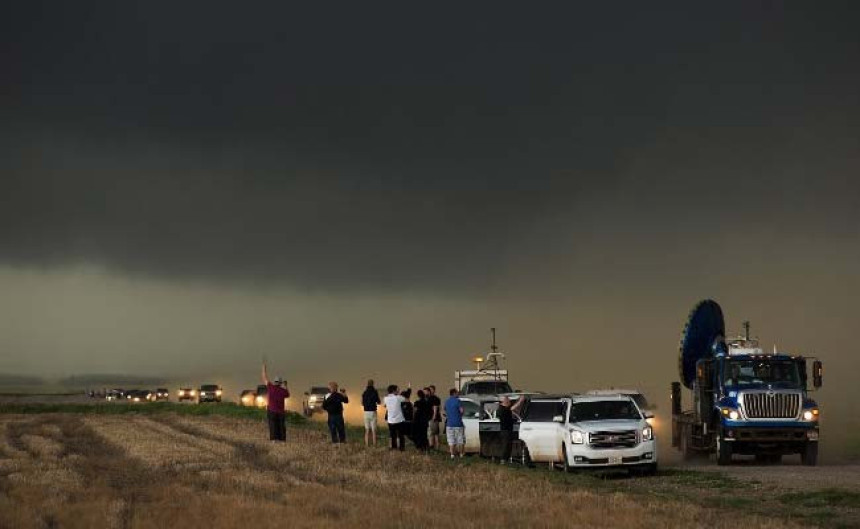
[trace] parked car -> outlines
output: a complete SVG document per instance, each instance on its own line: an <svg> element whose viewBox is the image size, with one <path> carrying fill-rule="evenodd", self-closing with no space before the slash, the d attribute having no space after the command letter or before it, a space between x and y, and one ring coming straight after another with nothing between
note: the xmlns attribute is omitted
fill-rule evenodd
<svg viewBox="0 0 860 529"><path fill-rule="evenodd" d="M327 386L314 386L304 393L303 403L302 406L304 415L308 417L322 410L322 405L326 395L330 392Z"/></svg>
<svg viewBox="0 0 860 529"><path fill-rule="evenodd" d="M157 388L155 392L151 394L151 401L169 401L169 390L166 388Z"/></svg>
<svg viewBox="0 0 860 529"><path fill-rule="evenodd" d="M147 402L151 399L152 393L148 390L137 389L133 390L129 390L125 395L127 401L135 403L143 402Z"/></svg>
<svg viewBox="0 0 860 529"><path fill-rule="evenodd" d="M215 384L205 384L201 385L197 393L197 403L212 402L221 402L222 398L222 390L220 386Z"/></svg>
<svg viewBox="0 0 860 529"><path fill-rule="evenodd" d="M124 390L117 388L111 389L106 391L105 396L106 401L114 401L121 400L125 399L125 394Z"/></svg>
<svg viewBox="0 0 860 529"><path fill-rule="evenodd" d="M624 395L566 395L553 397L542 396L531 399L525 409L519 428L519 438L523 445L523 458L527 463L545 462L553 466L559 464L566 470L585 468L626 468L633 473L652 474L657 471L657 448L654 433L645 416L631 397Z"/></svg>
<svg viewBox="0 0 860 529"><path fill-rule="evenodd" d="M482 417L482 405L495 403L496 407L498 404L498 397L489 396L482 399L475 397L460 397L461 405L463 409L463 420L465 436L465 453L476 453L480 452L480 446L479 423Z"/></svg>
<svg viewBox="0 0 860 529"><path fill-rule="evenodd" d="M178 390L178 401L182 402L183 401L194 401L197 396L197 391L190 387L183 387Z"/></svg>
<svg viewBox="0 0 860 529"><path fill-rule="evenodd" d="M243 390L240 394L240 405L250 407L255 406L255 399L257 395L254 390Z"/></svg>
<svg viewBox="0 0 860 529"><path fill-rule="evenodd" d="M262 384L257 386L256 392L255 394L254 405L259 408L267 408L268 404L268 396L267 385Z"/></svg>

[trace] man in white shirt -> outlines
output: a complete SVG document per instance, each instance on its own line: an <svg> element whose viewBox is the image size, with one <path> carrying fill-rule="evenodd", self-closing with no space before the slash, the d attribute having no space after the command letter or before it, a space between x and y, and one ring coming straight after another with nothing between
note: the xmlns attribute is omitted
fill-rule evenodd
<svg viewBox="0 0 860 529"><path fill-rule="evenodd" d="M406 423L401 404L407 400L404 397L398 394L398 385L388 385L388 394L383 400L385 406L387 410L387 422L391 439L391 450L398 449L401 451L405 451L405 427Z"/></svg>

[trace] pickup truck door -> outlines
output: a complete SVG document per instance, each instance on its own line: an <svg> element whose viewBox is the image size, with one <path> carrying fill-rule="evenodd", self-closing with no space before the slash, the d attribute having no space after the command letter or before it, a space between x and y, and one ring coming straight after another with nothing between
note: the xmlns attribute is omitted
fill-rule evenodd
<svg viewBox="0 0 860 529"><path fill-rule="evenodd" d="M532 461L560 461L563 453L561 449L564 429L563 418L567 416L568 401L554 400L532 400L530 403L519 429L519 438L525 443ZM560 416L562 417L562 424L553 420Z"/></svg>
<svg viewBox="0 0 860 529"><path fill-rule="evenodd" d="M479 420L480 418L480 407L478 403L467 399L461 399L461 404L463 408L463 422L465 429L465 449L466 453L474 453L480 451Z"/></svg>

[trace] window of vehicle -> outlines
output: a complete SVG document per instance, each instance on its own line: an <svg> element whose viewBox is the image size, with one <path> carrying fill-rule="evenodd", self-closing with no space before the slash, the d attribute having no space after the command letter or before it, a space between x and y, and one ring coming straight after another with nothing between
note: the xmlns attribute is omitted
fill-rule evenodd
<svg viewBox="0 0 860 529"><path fill-rule="evenodd" d="M497 410L499 406L499 402L487 402L483 403L481 419L486 420L495 419Z"/></svg>
<svg viewBox="0 0 860 529"><path fill-rule="evenodd" d="M560 415L565 417L567 404L563 401L531 401L528 406L524 419L524 421L533 422L552 422L554 417Z"/></svg>
<svg viewBox="0 0 860 529"><path fill-rule="evenodd" d="M480 408L478 403L471 401L465 400L461 400L461 405L463 409L463 418L474 418L476 414L480 412Z"/></svg>
<svg viewBox="0 0 860 529"><path fill-rule="evenodd" d="M326 387L317 386L319 387L312 387L310 392L311 394L320 395L325 395L329 393L329 389Z"/></svg>
<svg viewBox="0 0 860 529"><path fill-rule="evenodd" d="M202 385L200 389L203 391L215 391L219 389L220 388L216 385Z"/></svg>
<svg viewBox="0 0 860 529"><path fill-rule="evenodd" d="M638 419L642 418L636 407L631 401L623 400L609 400L605 401L576 402L572 405L569 422L593 421L597 420Z"/></svg>
<svg viewBox="0 0 860 529"><path fill-rule="evenodd" d="M502 381L478 381L474 382L469 382L465 384L462 393L469 394L490 395L506 393L511 393L512 391L511 387L508 382Z"/></svg>
<svg viewBox="0 0 860 529"><path fill-rule="evenodd" d="M755 384L787 384L797 386L801 384L801 378L797 363L789 361L744 360L728 360L724 373L725 385L739 386Z"/></svg>

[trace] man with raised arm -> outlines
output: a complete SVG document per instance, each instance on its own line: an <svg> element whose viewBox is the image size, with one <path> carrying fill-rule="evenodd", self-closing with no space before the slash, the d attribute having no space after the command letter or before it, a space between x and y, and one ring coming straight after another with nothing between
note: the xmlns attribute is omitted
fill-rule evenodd
<svg viewBox="0 0 860 529"><path fill-rule="evenodd" d="M265 360L262 364L262 380L267 388L267 417L269 429L270 440L280 442L286 441L285 412L285 401L290 395L285 382L280 377L276 378L273 382L269 380Z"/></svg>

